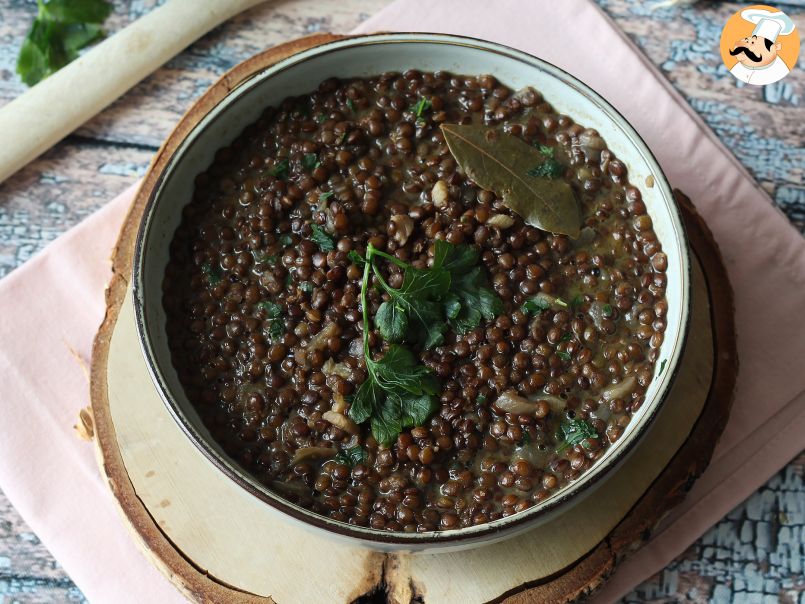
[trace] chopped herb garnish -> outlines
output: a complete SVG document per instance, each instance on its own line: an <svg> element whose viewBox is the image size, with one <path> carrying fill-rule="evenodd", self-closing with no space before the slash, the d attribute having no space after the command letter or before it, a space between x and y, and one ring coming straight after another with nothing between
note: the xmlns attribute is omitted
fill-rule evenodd
<svg viewBox="0 0 805 604"><path fill-rule="evenodd" d="M553 301L559 306L564 307L568 307L568 304L562 299L558 297Z"/></svg>
<svg viewBox="0 0 805 604"><path fill-rule="evenodd" d="M293 274L289 271L285 279L285 284L286 288L290 288L292 286L294 279Z"/></svg>
<svg viewBox="0 0 805 604"><path fill-rule="evenodd" d="M287 247L292 245L293 241L292 236L288 233L284 233L279 236L278 241L282 247Z"/></svg>
<svg viewBox="0 0 805 604"><path fill-rule="evenodd" d="M534 298L525 301L521 306L521 311L527 315L531 315L535 316L540 314L540 313L550 309L551 305L547 300L539 298Z"/></svg>
<svg viewBox="0 0 805 604"><path fill-rule="evenodd" d="M562 337L561 336L560 342L568 342L572 340L573 334L570 332L565 332Z"/></svg>
<svg viewBox="0 0 805 604"><path fill-rule="evenodd" d="M609 317L613 316L613 309L611 305L609 304L604 304L602 308L605 315Z"/></svg>
<svg viewBox="0 0 805 604"><path fill-rule="evenodd" d="M546 145L538 144L537 147L540 153L544 155L549 158L553 158L555 155L555 149Z"/></svg>
<svg viewBox="0 0 805 604"><path fill-rule="evenodd" d="M522 438L518 444L519 447L523 447L528 446L531 444L531 437L530 433L526 430L525 431L524 429Z"/></svg>
<svg viewBox="0 0 805 604"><path fill-rule="evenodd" d="M203 264L201 268L203 273L207 276L208 280L211 285L217 285L221 280L222 276L219 268L213 265L209 262Z"/></svg>
<svg viewBox="0 0 805 604"><path fill-rule="evenodd" d="M264 301L257 304L257 307L265 311L268 317L274 319L280 317L283 309L281 305L274 303L270 301Z"/></svg>
<svg viewBox="0 0 805 604"><path fill-rule="evenodd" d="M419 119L423 117L423 113L431 109L432 107L432 101L423 97L419 99L414 108L415 117Z"/></svg>
<svg viewBox="0 0 805 604"><path fill-rule="evenodd" d="M527 173L528 175L534 177L544 177L554 179L560 178L564 173L565 169L559 162L554 159L547 159L545 162L531 169Z"/></svg>
<svg viewBox="0 0 805 604"><path fill-rule="evenodd" d="M585 299L583 295L579 294L574 297L574 298L571 303L571 306L575 308L580 306L584 303Z"/></svg>
<svg viewBox="0 0 805 604"><path fill-rule="evenodd" d="M482 405L486 403L487 399L487 397L485 395L481 394L477 396L476 401L477 403Z"/></svg>
<svg viewBox="0 0 805 604"><path fill-rule="evenodd" d="M340 135L340 137L334 143L339 145L341 144L345 141L347 134L346 132L345 132Z"/></svg>
<svg viewBox="0 0 805 604"><path fill-rule="evenodd" d="M304 169L311 171L320 166L321 164L316 154L314 153L309 153L304 155L301 162Z"/></svg>
<svg viewBox="0 0 805 604"><path fill-rule="evenodd" d="M366 261L358 252L354 250L349 250L348 257L350 261L359 266L363 266Z"/></svg>
<svg viewBox="0 0 805 604"><path fill-rule="evenodd" d="M322 202L327 200L333 196L335 192L331 191L327 191L329 192L324 192L320 194L319 199Z"/></svg>
<svg viewBox="0 0 805 604"><path fill-rule="evenodd" d="M47 2L38 0L38 12L20 49L17 61L16 70L25 84L32 86L51 75L78 57L81 49L104 37L104 33L101 25L112 11L112 4L105 0L51 0Z"/></svg>
<svg viewBox="0 0 805 604"><path fill-rule="evenodd" d="M275 343L281 340L285 333L285 324L283 320L279 317L271 320L267 332L267 334L270 342Z"/></svg>
<svg viewBox="0 0 805 604"><path fill-rule="evenodd" d="M570 354L568 352L564 351L557 351L556 354L559 358L566 362L570 362L572 358Z"/></svg>
<svg viewBox="0 0 805 604"><path fill-rule="evenodd" d="M357 465L364 464L368 461L368 453L359 445L342 449L334 458L334 462L345 465L351 468Z"/></svg>
<svg viewBox="0 0 805 604"><path fill-rule="evenodd" d="M284 179L288 177L290 169L290 165L288 159L283 159L278 162L270 169L269 173L270 175L280 179Z"/></svg>
<svg viewBox="0 0 805 604"><path fill-rule="evenodd" d="M323 252L331 251L335 249L335 244L331 236L320 226L314 223L311 226L312 233L310 238L319 248Z"/></svg>
<svg viewBox="0 0 805 604"><path fill-rule="evenodd" d="M265 254L258 260L271 266L276 266L279 262L280 258L276 255L271 255Z"/></svg>
<svg viewBox="0 0 805 604"><path fill-rule="evenodd" d="M563 440L557 449L557 453L581 443L589 438L597 438L598 434L592 426L583 420L572 419L562 422L560 429L560 438Z"/></svg>
<svg viewBox="0 0 805 604"><path fill-rule="evenodd" d="M667 361L667 359L663 359L660 364L658 375L661 375L663 372L665 368Z"/></svg>
<svg viewBox="0 0 805 604"><path fill-rule="evenodd" d="M305 293L310 293L314 290L314 286L310 281L306 281L301 283L300 282L299 289Z"/></svg>
<svg viewBox="0 0 805 604"><path fill-rule="evenodd" d="M356 113L357 109L354 102L351 98L346 98L346 103L351 112Z"/></svg>
<svg viewBox="0 0 805 604"><path fill-rule="evenodd" d="M317 122L321 124L322 123L325 121L326 121L327 117L324 113L319 113L315 118Z"/></svg>

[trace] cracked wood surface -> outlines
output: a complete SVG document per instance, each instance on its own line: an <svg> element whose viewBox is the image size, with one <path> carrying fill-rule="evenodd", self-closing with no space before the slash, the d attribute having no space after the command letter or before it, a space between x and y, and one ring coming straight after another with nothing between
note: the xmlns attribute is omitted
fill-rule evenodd
<svg viewBox="0 0 805 604"><path fill-rule="evenodd" d="M7 274L61 233L93 212L143 174L154 151L187 107L226 69L270 45L316 31L346 31L387 4L388 0L278 0L236 18L201 39L51 151L0 186L0 276ZM769 193L798 229L805 229L805 151L801 141L805 80L805 52L800 58L797 70L780 83L760 89L741 87L728 77L715 49L722 24L742 4L703 2L691 7L651 11L652 2L596 0L657 66ZM662 572L626 596L625 602L787 602L805 604L805 513L805 452L733 511ZM0 493L0 602L80 601L84 598ZM15 55L36 8L26 0L0 0L0 106L24 90L14 71ZM113 32L159 3L155 0L117 0L107 27ZM805 11L801 0L779 5L802 27Z"/></svg>

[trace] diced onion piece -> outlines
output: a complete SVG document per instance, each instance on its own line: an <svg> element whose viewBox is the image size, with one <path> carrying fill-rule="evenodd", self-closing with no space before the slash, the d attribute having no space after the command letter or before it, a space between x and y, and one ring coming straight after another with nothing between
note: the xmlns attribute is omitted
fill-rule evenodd
<svg viewBox="0 0 805 604"><path fill-rule="evenodd" d="M498 408L507 413L512 413L518 415L527 415L535 413L537 407L537 403L529 400L519 395L513 390L507 390L500 395L494 403Z"/></svg>
<svg viewBox="0 0 805 604"><path fill-rule="evenodd" d="M336 391L333 391L333 400L332 411L342 414L346 413L348 408L348 404L346 400L343 395Z"/></svg>
<svg viewBox="0 0 805 604"><path fill-rule="evenodd" d="M403 246L407 241L414 229L414 222L408 215L402 214L395 214L389 220L395 225L396 229L393 237L399 246Z"/></svg>
<svg viewBox="0 0 805 604"><path fill-rule="evenodd" d="M295 465L304 461L320 459L328 459L336 455L336 450L332 448L322 447L301 447L295 452L290 464Z"/></svg>
<svg viewBox="0 0 805 604"><path fill-rule="evenodd" d="M594 301L590 306L588 313L592 319L595 326L599 331L603 331L603 320L605 319L604 304L599 301Z"/></svg>
<svg viewBox="0 0 805 604"><path fill-rule="evenodd" d="M604 400L608 402L617 399L623 399L630 394L631 394L635 387L636 383L636 379L634 375L630 375L618 383L608 386L601 391L601 395Z"/></svg>
<svg viewBox="0 0 805 604"><path fill-rule="evenodd" d="M328 358L324 363L322 367L322 372L327 376L335 375L347 379L352 379L352 370L346 363L336 363L332 358Z"/></svg>
<svg viewBox="0 0 805 604"><path fill-rule="evenodd" d="M497 214L492 216L486 221L486 225L489 226L495 227L502 230L506 229L512 226L515 222L514 218L508 215L504 214Z"/></svg>
<svg viewBox="0 0 805 604"><path fill-rule="evenodd" d="M322 418L338 428L344 431L354 435L358 434L360 430L357 424L348 417L340 413L331 410L322 414Z"/></svg>
<svg viewBox="0 0 805 604"><path fill-rule="evenodd" d="M439 180L434 185L431 192L431 199L434 205L438 208L443 208L448 204L449 198L449 190L447 185L443 180Z"/></svg>

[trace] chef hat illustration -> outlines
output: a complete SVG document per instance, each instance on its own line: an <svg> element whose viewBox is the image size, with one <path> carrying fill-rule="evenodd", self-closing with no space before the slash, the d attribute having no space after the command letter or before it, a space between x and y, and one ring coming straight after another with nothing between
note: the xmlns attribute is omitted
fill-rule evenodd
<svg viewBox="0 0 805 604"><path fill-rule="evenodd" d="M774 42L779 35L787 35L793 32L795 26L792 20L788 16L781 12L773 12L763 9L750 8L746 9L741 12L741 17L749 22L757 24L751 34L762 37Z"/></svg>

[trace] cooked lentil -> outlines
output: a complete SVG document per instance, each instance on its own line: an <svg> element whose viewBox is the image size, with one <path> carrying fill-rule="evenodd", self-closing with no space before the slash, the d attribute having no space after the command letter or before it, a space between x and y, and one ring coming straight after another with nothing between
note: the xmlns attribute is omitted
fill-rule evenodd
<svg viewBox="0 0 805 604"><path fill-rule="evenodd" d="M643 403L666 328L666 260L638 189L628 183L626 166L609 151L598 133L558 113L532 88L515 93L488 74L477 77L412 71L361 79L328 79L309 95L288 99L268 110L230 145L219 150L211 167L197 177L195 192L172 241L163 298L174 365L187 395L217 442L247 471L283 496L335 520L391 531L447 530L481 524L528 509L579 477L623 434L633 412ZM349 397L367 377L362 351L361 268L348 257L351 250L363 254L369 243L419 268L426 267L436 239L479 247L482 265L506 311L462 336L449 330L444 345L415 353L440 379L439 409L424 425L404 430L390 447L380 447L367 427L349 420ZM549 146L581 203L584 227L578 240L528 227L489 190L482 190L458 171L438 124L476 122L499 126L530 143ZM401 269L386 261L380 267L392 288L402 285ZM371 287L368 306L373 317L384 297ZM374 329L369 335L370 349L379 354L386 345Z"/></svg>

